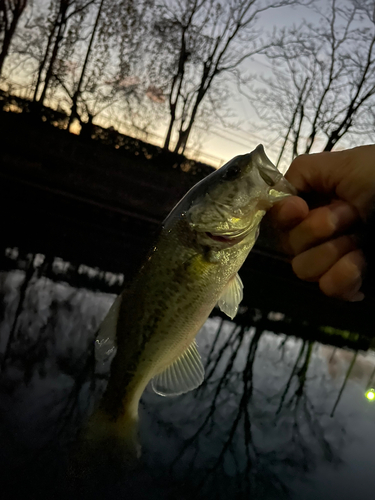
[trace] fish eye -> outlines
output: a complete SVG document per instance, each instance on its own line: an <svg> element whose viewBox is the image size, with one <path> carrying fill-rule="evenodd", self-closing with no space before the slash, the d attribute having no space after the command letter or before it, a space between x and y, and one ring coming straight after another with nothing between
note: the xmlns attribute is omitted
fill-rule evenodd
<svg viewBox="0 0 375 500"><path fill-rule="evenodd" d="M224 174L223 177L224 180L233 180L237 178L240 174L241 173L241 169L240 166L236 165L232 165Z"/></svg>

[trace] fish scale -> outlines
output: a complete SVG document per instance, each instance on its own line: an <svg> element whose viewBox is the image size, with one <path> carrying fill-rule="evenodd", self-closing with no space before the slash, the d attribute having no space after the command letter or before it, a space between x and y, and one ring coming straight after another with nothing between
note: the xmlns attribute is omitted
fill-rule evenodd
<svg viewBox="0 0 375 500"><path fill-rule="evenodd" d="M266 156L261 145L252 153L237 157L193 187L164 221L154 246L130 286L115 302L101 326L97 341L98 363L101 348L117 344L117 350L111 365L108 385L98 408L89 421L86 440L99 441L115 437L126 445L135 442L139 400L148 382L153 379L153 389L164 396L180 394L197 387L202 381L204 372L194 340L196 335L216 304L232 318L236 313L242 296L242 282L236 275L255 242L260 222L267 209L280 199L295 192Z"/></svg>

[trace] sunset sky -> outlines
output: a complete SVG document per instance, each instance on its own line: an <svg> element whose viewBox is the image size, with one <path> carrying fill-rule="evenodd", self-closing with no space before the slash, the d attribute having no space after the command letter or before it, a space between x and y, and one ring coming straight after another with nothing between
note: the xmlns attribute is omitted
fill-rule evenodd
<svg viewBox="0 0 375 500"><path fill-rule="evenodd" d="M214 116L209 121L209 127L196 120L185 153L189 157L195 158L212 165L218 167L236 155L247 153L261 143L264 145L266 152L272 161L276 161L283 138L283 129L279 132L271 131L261 125L258 115L246 97L240 93L235 83L230 83L231 95L226 107L231 111L232 117L227 121L233 125L225 125ZM319 20L319 14L302 6L271 9L262 14L258 22L264 33L271 33L274 28L278 29L300 24L303 20L314 21ZM252 75L255 79L253 85L256 87L263 84L258 80L264 76L272 76L272 70L265 56L258 55L242 63L241 70L247 76ZM94 118L94 123L106 127L113 126L124 134L137 135L136 129L133 134L129 129L129 123L125 124L126 117L124 114L116 123L109 115L113 116L108 109ZM166 135L168 118L169 114L166 103L160 105L165 107L165 119L159 126L152 129L147 137L139 137L162 147ZM67 101L64 91L60 90L60 94L51 100L50 105L56 107L59 99ZM369 143L368 137L358 135L355 139L357 145ZM17 75L19 88L26 87L22 79L22 71ZM318 140L312 148L312 152L319 150L324 144ZM33 8L44 7L44 0L36 0ZM25 64L24 81L30 80L30 73ZM285 159L281 165L282 171L287 168L289 159ZM320 4L325 10L329 6L328 2L321 0ZM345 138L339 143L338 148L347 146ZM341 6L349 3L344 0L340 0L336 5ZM72 66L77 66L77 62L71 61ZM176 131L172 134L172 138L176 139ZM79 126L74 132L79 133ZM219 83L214 81L212 87ZM115 102L113 108L117 107ZM91 15L95 14L95 9Z"/></svg>

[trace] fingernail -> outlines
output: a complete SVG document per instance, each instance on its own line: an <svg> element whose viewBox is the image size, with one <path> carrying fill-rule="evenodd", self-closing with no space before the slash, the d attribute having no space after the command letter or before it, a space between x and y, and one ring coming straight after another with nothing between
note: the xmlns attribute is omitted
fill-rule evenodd
<svg viewBox="0 0 375 500"><path fill-rule="evenodd" d="M360 292L357 292L349 301L353 302L357 302L362 301L365 297L364 293Z"/></svg>
<svg viewBox="0 0 375 500"><path fill-rule="evenodd" d="M337 203L330 207L330 218L332 223L335 228L344 224L350 222L355 219L355 215L351 206L346 203Z"/></svg>

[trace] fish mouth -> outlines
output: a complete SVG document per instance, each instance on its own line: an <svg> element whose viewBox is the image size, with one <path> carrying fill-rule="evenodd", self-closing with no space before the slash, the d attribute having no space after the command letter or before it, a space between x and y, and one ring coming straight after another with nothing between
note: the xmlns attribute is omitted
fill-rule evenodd
<svg viewBox="0 0 375 500"><path fill-rule="evenodd" d="M231 238L227 236L220 235L216 235L210 232L206 232L205 234L210 238L215 241L222 242L230 242L231 240Z"/></svg>
<svg viewBox="0 0 375 500"><path fill-rule="evenodd" d="M240 242L241 241L249 234L252 228L250 227L240 231L224 233L217 233L217 234L210 232L205 232L206 236L207 236L214 241L228 244L233 245Z"/></svg>

